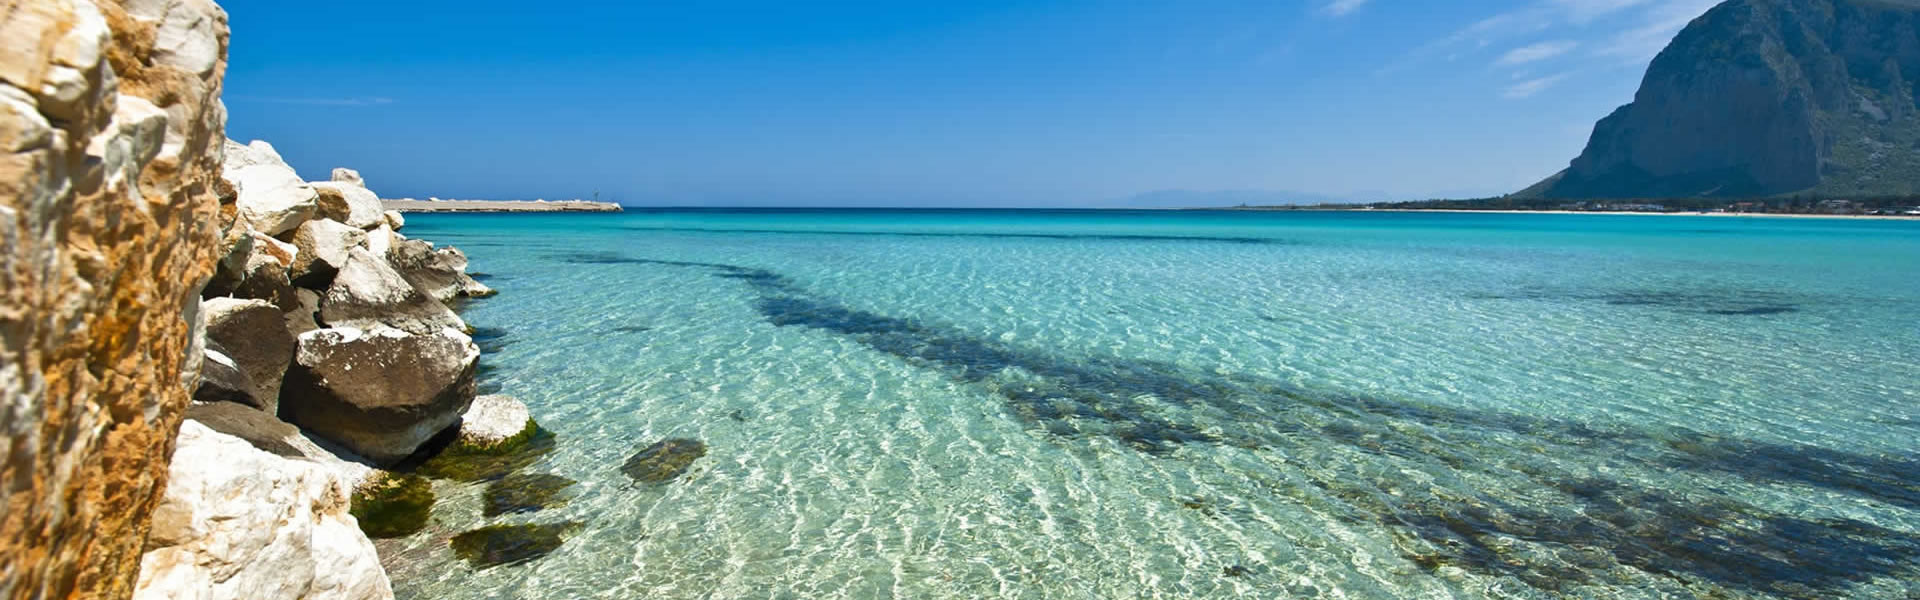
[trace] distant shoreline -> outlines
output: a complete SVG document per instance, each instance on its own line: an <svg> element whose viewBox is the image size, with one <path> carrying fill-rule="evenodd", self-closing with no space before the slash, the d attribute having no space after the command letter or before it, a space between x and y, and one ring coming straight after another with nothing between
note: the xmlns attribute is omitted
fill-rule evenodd
<svg viewBox="0 0 1920 600"><path fill-rule="evenodd" d="M1477 209L1424 209L1366 208L1286 207L1234 207L1230 208L1200 209L1208 210L1271 212L1300 211L1426 213L1537 214L1595 215L1650 216L1681 216L1751 218L1855 219L1920 221L1918 216L1791 213L1747 213L1688 211L1666 212L1638 211L1583 211L1561 210Z"/></svg>
<svg viewBox="0 0 1920 600"><path fill-rule="evenodd" d="M622 206L612 203L577 200L557 201L511 201L382 199L384 209L407 213L499 213L622 212Z"/></svg>

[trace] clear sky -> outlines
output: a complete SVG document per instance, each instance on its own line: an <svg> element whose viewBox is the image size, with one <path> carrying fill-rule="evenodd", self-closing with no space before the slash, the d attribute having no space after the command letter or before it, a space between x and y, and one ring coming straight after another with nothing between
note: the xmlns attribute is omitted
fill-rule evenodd
<svg viewBox="0 0 1920 600"><path fill-rule="evenodd" d="M357 167L382 196L469 198L604 197L632 205L1084 206L1165 190L1286 190L1358 198L1487 195L1516 190L1560 169L1581 149L1594 121L1630 100L1648 61L1686 23L1715 0L1191 0L894 2L717 0L690 2L367 1L226 0L233 30L226 94L231 138L268 140L310 180L337 166Z"/></svg>

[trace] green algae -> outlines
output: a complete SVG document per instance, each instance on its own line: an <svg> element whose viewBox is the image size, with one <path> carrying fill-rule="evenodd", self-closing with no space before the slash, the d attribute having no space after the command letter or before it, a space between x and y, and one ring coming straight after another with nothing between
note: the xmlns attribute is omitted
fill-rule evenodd
<svg viewBox="0 0 1920 600"><path fill-rule="evenodd" d="M429 520L429 512L435 501L435 496L428 480L420 476L388 473L379 475L356 491L351 499L350 512L357 520L361 529L371 538L390 538L407 536L422 530Z"/></svg>
<svg viewBox="0 0 1920 600"><path fill-rule="evenodd" d="M623 473L640 482L653 483L667 482L677 478L686 472L692 463L706 453L706 443L696 440L675 438L660 441L641 450L628 459L621 469Z"/></svg>
<svg viewBox="0 0 1920 600"><path fill-rule="evenodd" d="M455 439L413 467L414 473L434 478L471 482L483 482L497 480L531 464L555 448L555 436L530 419L524 429L513 436L493 444L481 444Z"/></svg>
<svg viewBox="0 0 1920 600"><path fill-rule="evenodd" d="M483 495L484 503L483 514L488 517L506 514L535 512L543 509L563 506L571 500L565 492L578 482L571 479L551 474L523 474L518 473L508 475L489 484Z"/></svg>
<svg viewBox="0 0 1920 600"><path fill-rule="evenodd" d="M459 534L450 539L449 545L456 555L479 569L524 562L542 557L559 548L565 541L566 536L581 528L582 523L575 521L552 524L492 525Z"/></svg>

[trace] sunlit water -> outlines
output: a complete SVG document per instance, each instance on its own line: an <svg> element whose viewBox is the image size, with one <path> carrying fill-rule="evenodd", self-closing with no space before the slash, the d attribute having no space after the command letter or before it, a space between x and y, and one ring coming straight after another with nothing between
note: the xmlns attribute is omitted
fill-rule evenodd
<svg viewBox="0 0 1920 600"><path fill-rule="evenodd" d="M488 339L484 385L525 400L559 446L527 470L579 480L568 507L483 519L478 485L444 482L429 531L381 545L401 598L1916 598L1920 585L1920 222L1612 216L1309 213L748 211L632 212L616 216L409 215L407 234L464 248L500 294L463 311ZM447 536L489 523L585 523L552 555L518 564L476 570L446 549ZM618 469L635 450L667 437L704 440L709 453L671 484L637 484Z"/></svg>

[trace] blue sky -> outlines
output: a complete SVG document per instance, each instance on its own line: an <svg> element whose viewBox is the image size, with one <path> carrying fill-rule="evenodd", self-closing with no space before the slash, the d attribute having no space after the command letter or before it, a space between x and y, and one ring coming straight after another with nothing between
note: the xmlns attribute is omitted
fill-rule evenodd
<svg viewBox="0 0 1920 600"><path fill-rule="evenodd" d="M1089 206L1162 190L1283 190L1370 198L1495 194L1520 188L1565 166L1583 145L1593 122L1629 100L1647 63L1686 22L1716 3L1710 0L1413 0L820 2L725 0L703 2L339 1L228 0L233 34L226 90L231 138L270 140L307 178L322 178L334 165L358 168L382 196L469 198L603 197L634 205Z"/></svg>

